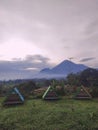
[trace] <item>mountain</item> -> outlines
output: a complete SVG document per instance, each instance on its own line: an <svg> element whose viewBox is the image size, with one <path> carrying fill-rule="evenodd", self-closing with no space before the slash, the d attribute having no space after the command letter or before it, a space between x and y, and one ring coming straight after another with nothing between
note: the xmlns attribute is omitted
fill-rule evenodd
<svg viewBox="0 0 98 130"><path fill-rule="evenodd" d="M40 71L40 75L43 74L44 75L48 75L53 76L53 75L58 77L61 76L59 77L64 76L66 76L70 73L76 73L84 70L88 68L88 67L82 64L77 64L68 60L65 60L53 68L52 69L46 68L45 68Z"/></svg>
<svg viewBox="0 0 98 130"><path fill-rule="evenodd" d="M58 65L51 69L52 72L58 74L63 74L76 73L82 71L87 68L89 68L87 66L80 64L76 64L68 60L65 60Z"/></svg>
<svg viewBox="0 0 98 130"><path fill-rule="evenodd" d="M49 68L45 68L41 70L40 73L47 73L51 72L51 69Z"/></svg>

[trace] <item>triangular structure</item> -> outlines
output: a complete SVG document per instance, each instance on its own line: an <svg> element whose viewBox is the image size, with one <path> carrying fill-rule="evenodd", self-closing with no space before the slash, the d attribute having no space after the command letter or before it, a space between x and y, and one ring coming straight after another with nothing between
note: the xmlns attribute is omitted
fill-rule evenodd
<svg viewBox="0 0 98 130"><path fill-rule="evenodd" d="M55 100L59 99L58 95L57 94L53 88L51 87L53 86L49 86L47 90L45 92L42 98L46 100Z"/></svg>
<svg viewBox="0 0 98 130"><path fill-rule="evenodd" d="M9 93L3 104L4 105L15 105L24 103L24 98L18 89L16 87L12 89Z"/></svg>
<svg viewBox="0 0 98 130"><path fill-rule="evenodd" d="M91 99L92 97L85 87L81 86L82 87L79 87L77 92L75 96L75 99Z"/></svg>

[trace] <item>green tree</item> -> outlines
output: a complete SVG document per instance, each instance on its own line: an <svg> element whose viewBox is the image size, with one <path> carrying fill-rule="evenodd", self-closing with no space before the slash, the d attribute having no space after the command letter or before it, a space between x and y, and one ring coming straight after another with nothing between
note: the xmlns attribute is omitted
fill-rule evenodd
<svg viewBox="0 0 98 130"><path fill-rule="evenodd" d="M80 86L81 85L80 80L80 75L78 74L74 74L72 73L68 75L66 79L67 84L69 84L71 86Z"/></svg>

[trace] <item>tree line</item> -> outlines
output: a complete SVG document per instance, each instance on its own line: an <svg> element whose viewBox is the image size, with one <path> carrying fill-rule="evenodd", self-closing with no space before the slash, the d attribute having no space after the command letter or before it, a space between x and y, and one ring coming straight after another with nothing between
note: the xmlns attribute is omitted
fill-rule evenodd
<svg viewBox="0 0 98 130"><path fill-rule="evenodd" d="M12 81L6 82L0 84L0 95L3 96L1 95L6 95L9 90L13 87L18 87L25 97L27 97L32 94L34 90L42 87L46 87L50 85L52 85L59 95L63 95L69 92L67 91L66 91L64 86L67 85L68 85L73 89L81 86L82 85L91 89L91 93L93 97L98 97L98 70L96 69L89 68L79 73L74 74L74 73L69 74L66 78L60 79L59 80L53 79L48 80L48 79L33 80L19 81L18 85L17 82ZM56 86L59 86L57 89Z"/></svg>

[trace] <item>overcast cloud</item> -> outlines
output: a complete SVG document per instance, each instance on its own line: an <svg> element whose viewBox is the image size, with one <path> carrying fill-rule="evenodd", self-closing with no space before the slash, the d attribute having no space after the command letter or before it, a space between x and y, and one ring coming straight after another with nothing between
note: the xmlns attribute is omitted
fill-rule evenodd
<svg viewBox="0 0 98 130"><path fill-rule="evenodd" d="M42 67L45 67L53 63L57 64L66 59L68 59L71 57L75 57L71 60L74 62L79 63L84 60L85 61L90 60L87 62L82 62L86 65L93 67L98 67L98 0L0 0L0 60L1 60L0 64L2 63L2 59L4 64L10 61L8 66L13 65L17 68L18 67L22 69L29 67L35 67L35 62L31 63L28 59L31 58L30 60L35 57L36 60L39 60L41 57L41 61L38 65L39 71ZM24 60L16 61L13 59L26 59ZM7 65L5 68L6 71ZM45 66L43 66L44 64L45 62ZM27 59L24 58L27 57Z"/></svg>

